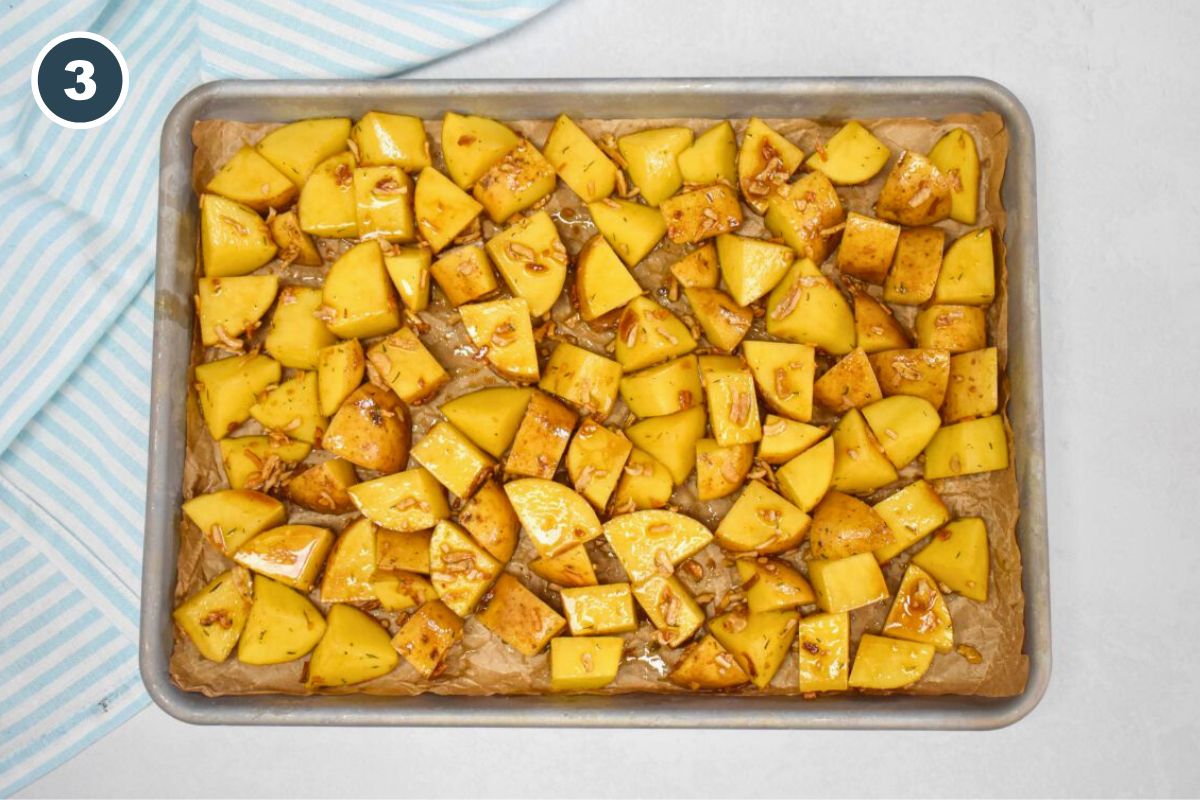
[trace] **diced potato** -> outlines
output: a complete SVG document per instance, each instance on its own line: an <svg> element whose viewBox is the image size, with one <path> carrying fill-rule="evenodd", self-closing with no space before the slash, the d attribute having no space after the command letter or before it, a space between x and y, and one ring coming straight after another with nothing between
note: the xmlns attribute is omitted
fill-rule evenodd
<svg viewBox="0 0 1200 800"><path fill-rule="evenodd" d="M565 587L572 587L596 585L598 581L586 547L582 544L573 546L553 557L540 556L530 561L528 566L531 571L548 582Z"/></svg>
<svg viewBox="0 0 1200 800"><path fill-rule="evenodd" d="M437 422L430 428L422 439L412 448L411 456L434 475L447 489L460 498L469 498L482 483L487 480L496 464L493 459L479 448L464 434L448 422Z"/></svg>
<svg viewBox="0 0 1200 800"><path fill-rule="evenodd" d="M334 455L361 467L387 473L402 469L407 464L411 442L411 422L408 409L392 392L372 384L364 384L353 392L342 405L330 422L322 438L322 447Z"/></svg>
<svg viewBox="0 0 1200 800"><path fill-rule="evenodd" d="M679 153L676 160L682 177L685 184L700 185L723 183L733 187L738 181L736 162L737 154L737 146L735 133L731 124L726 120L715 125L696 138L691 146Z"/></svg>
<svg viewBox="0 0 1200 800"><path fill-rule="evenodd" d="M245 275L266 264L275 256L277 249L264 222L254 210L232 200L214 194L202 194L199 200L201 248L204 274L209 277L224 277Z"/></svg>
<svg viewBox="0 0 1200 800"><path fill-rule="evenodd" d="M931 644L941 653L951 652L954 645L953 625L946 603L934 580L922 568L910 564L905 572L882 630L883 635L900 639Z"/></svg>
<svg viewBox="0 0 1200 800"><path fill-rule="evenodd" d="M413 204L413 181L399 166L360 166L355 169L353 178L356 210L357 235L364 239L382 239L392 242L409 242L416 238Z"/></svg>
<svg viewBox="0 0 1200 800"><path fill-rule="evenodd" d="M804 159L804 152L758 118L750 118L745 129L737 160L738 184L747 203L760 215L765 211L768 197L794 173Z"/></svg>
<svg viewBox="0 0 1200 800"><path fill-rule="evenodd" d="M874 509L884 520L893 533L893 543L875 550L875 557L880 564L885 563L948 521L950 517L949 509L926 480L918 480L874 505Z"/></svg>
<svg viewBox="0 0 1200 800"><path fill-rule="evenodd" d="M603 527L604 536L631 580L638 584L656 574L665 574L681 562L702 550L712 541L713 535L702 523L690 517L675 512L662 510L643 510L612 517Z"/></svg>
<svg viewBox="0 0 1200 800"><path fill-rule="evenodd" d="M393 248L390 254L386 254L384 258L385 267L406 309L415 313L426 309L429 303L430 289L430 275L432 256L431 250L423 245L416 247Z"/></svg>
<svg viewBox="0 0 1200 800"><path fill-rule="evenodd" d="M194 372L201 411L210 435L219 440L250 418L250 410L255 403L257 395L278 382L281 374L280 364L267 356L247 354L225 358L196 366Z"/></svg>
<svg viewBox="0 0 1200 800"><path fill-rule="evenodd" d="M934 146L929 154L929 160L951 181L951 204L950 217L959 222L970 225L976 222L979 188L979 157L973 137L962 128L955 128L944 135Z"/></svg>
<svg viewBox="0 0 1200 800"><path fill-rule="evenodd" d="M903 395L896 395L872 403L862 408L862 413L884 453L897 469L901 469L917 457L937 432L941 422L936 409L928 401L921 398Z"/></svg>
<svg viewBox="0 0 1200 800"><path fill-rule="evenodd" d="M287 519L283 503L259 491L227 489L199 495L183 503L182 511L200 530L203 536L224 554L229 556L253 536L267 529L281 524Z"/></svg>
<svg viewBox="0 0 1200 800"><path fill-rule="evenodd" d="M640 296L633 299L625 308L618 321L615 357L625 371L634 371L693 351L696 347L696 341L685 324L668 309L648 297Z"/></svg>
<svg viewBox="0 0 1200 800"><path fill-rule="evenodd" d="M892 266L884 284L884 300L890 303L904 305L920 305L931 300L942 264L945 234L941 228L932 227L904 228L900 233Z"/></svg>
<svg viewBox="0 0 1200 800"><path fill-rule="evenodd" d="M916 319L915 329L918 348L945 350L952 354L981 349L987 347L987 332L985 311L981 307L962 305L931 305L919 312Z"/></svg>
<svg viewBox="0 0 1200 800"><path fill-rule="evenodd" d="M654 509L663 507L668 503L674 487L673 477L667 467L645 451L635 447L627 461L613 496L612 508L625 512L635 510Z"/></svg>
<svg viewBox="0 0 1200 800"><path fill-rule="evenodd" d="M254 582L254 597L238 647L237 657L240 662L253 665L263 665L285 663L303 657L316 646L326 630L326 621L317 608L304 594L261 575Z"/></svg>
<svg viewBox="0 0 1200 800"><path fill-rule="evenodd" d="M429 399L449 380L449 376L438 361L425 347L415 332L409 326L404 326L369 348L366 354L369 362L376 369L380 376L406 404L419 404Z"/></svg>
<svg viewBox="0 0 1200 800"><path fill-rule="evenodd" d="M219 575L175 609L172 616L176 624L189 638L203 657L211 661L224 662L232 651L243 631L251 606L252 583L250 575L242 568L236 567Z"/></svg>
<svg viewBox="0 0 1200 800"><path fill-rule="evenodd" d="M217 172L207 185L204 191L225 197L261 213L265 213L271 208L281 208L290 204L297 194L296 185L254 149L244 145Z"/></svg>
<svg viewBox="0 0 1200 800"><path fill-rule="evenodd" d="M983 519L976 517L957 519L948 524L934 535L928 545L913 556L912 563L931 574L937 581L956 593L980 602L986 602L988 595L989 561L989 550L986 526Z"/></svg>
<svg viewBox="0 0 1200 800"><path fill-rule="evenodd" d="M400 571L428 575L430 571L430 549L431 531L398 531L379 528L376 532L376 570L383 572L396 572Z"/></svg>
<svg viewBox="0 0 1200 800"><path fill-rule="evenodd" d="M608 197L588 204L588 211L596 227L626 265L632 267L650 253L666 233L666 222L659 210L632 201Z"/></svg>
<svg viewBox="0 0 1200 800"><path fill-rule="evenodd" d="M457 517L459 523L468 530L478 543L500 562L507 563L516 549L520 527L520 521L505 492L495 480L487 480L459 510Z"/></svg>
<svg viewBox="0 0 1200 800"><path fill-rule="evenodd" d="M815 364L815 351L810 345L750 340L742 343L742 352L758 387L767 405L779 413L795 420L806 421L811 420Z"/></svg>
<svg viewBox="0 0 1200 800"><path fill-rule="evenodd" d="M443 120L441 134L441 143L448 173L460 188L467 189L477 182L482 176L520 143L519 137L508 127L494 120L478 116L464 116L448 111Z"/></svg>
<svg viewBox="0 0 1200 800"><path fill-rule="evenodd" d="M761 424L753 377L748 369L725 370L721 369L705 377L705 383L710 425L715 439L721 446L754 443L762 439Z"/></svg>
<svg viewBox="0 0 1200 800"><path fill-rule="evenodd" d="M874 551L893 543L894 537L889 527L879 514L870 506L858 499L839 491L830 491L813 511L812 524L809 537L811 558L820 559L841 559L860 553Z"/></svg>
<svg viewBox="0 0 1200 800"><path fill-rule="evenodd" d="M622 366L617 362L567 342L559 342L551 354L539 386L542 390L558 396L578 406L583 413L603 418L608 416L616 400L622 375Z"/></svg>
<svg viewBox="0 0 1200 800"><path fill-rule="evenodd" d="M309 453L312 448L309 444L288 439L284 442L277 442L266 436L244 436L220 439L218 443L227 481L232 489L270 489L281 477L286 477L287 467L300 463Z"/></svg>
<svg viewBox="0 0 1200 800"><path fill-rule="evenodd" d="M945 253L931 302L943 304L988 305L995 299L995 268L992 227L971 231L954 241Z"/></svg>
<svg viewBox="0 0 1200 800"><path fill-rule="evenodd" d="M377 562L376 547L376 527L369 519L360 519L345 528L338 536L328 556L320 586L320 598L322 603L364 603L376 599L372 584Z"/></svg>
<svg viewBox="0 0 1200 800"><path fill-rule="evenodd" d="M558 175L584 202L597 201L612 194L615 184L617 168L604 152L565 114L558 117L548 136L542 154L552 164Z"/></svg>
<svg viewBox="0 0 1200 800"><path fill-rule="evenodd" d="M498 374L516 382L530 382L538 380L539 372L537 354L528 304L521 296L464 305L459 310L463 326L477 350Z"/></svg>
<svg viewBox="0 0 1200 800"><path fill-rule="evenodd" d="M511 475L520 475L548 479L552 478L565 451L578 419L574 411L543 392L538 391L531 394L505 464L505 471Z"/></svg>
<svg viewBox="0 0 1200 800"><path fill-rule="evenodd" d="M385 528L401 531L417 531L431 528L451 515L442 487L427 469L419 467L357 484L349 490L355 504L363 515Z"/></svg>
<svg viewBox="0 0 1200 800"><path fill-rule="evenodd" d="M548 642L566 627L566 620L513 576L503 573L483 600L475 618L508 645L526 656L534 656L543 650Z"/></svg>
<svg viewBox="0 0 1200 800"><path fill-rule="evenodd" d="M650 620L655 626L660 636L659 640L669 647L679 647L693 635L705 621L705 613L685 586L674 576L655 575L633 587L634 595Z"/></svg>
<svg viewBox="0 0 1200 800"><path fill-rule="evenodd" d="M643 420L628 427L625 432L632 442L666 467L676 485L684 483L691 472L695 462L695 443L704 435L706 424L705 410L703 406L696 406L676 413Z"/></svg>
<svg viewBox="0 0 1200 800"><path fill-rule="evenodd" d="M590 419L585 419L575 434L566 453L566 468L576 491L583 495L595 508L601 511L605 509L621 475L626 461L632 449L632 445L622 433L612 431Z"/></svg>
<svg viewBox="0 0 1200 800"><path fill-rule="evenodd" d="M715 532L715 539L722 547L733 552L752 552L762 554L780 553L798 547L808 533L811 521L805 512L768 488L762 481L754 480L748 484L721 521Z"/></svg>
<svg viewBox="0 0 1200 800"><path fill-rule="evenodd" d="M542 210L521 219L489 239L486 245L489 254L512 292L528 302L532 316L539 317L549 312L557 300L565 283L568 260L567 252L559 236L557 228L548 213Z"/></svg>
<svg viewBox="0 0 1200 800"><path fill-rule="evenodd" d="M667 237L676 244L695 243L731 232L741 227L743 218L736 191L731 185L715 184L686 191L662 201L660 208L667 225Z"/></svg>
<svg viewBox="0 0 1200 800"><path fill-rule="evenodd" d="M440 258L430 266L430 274L446 296L451 305L457 306L474 301L494 293L499 287L489 259L483 247L478 244L470 244L444 251Z"/></svg>
<svg viewBox="0 0 1200 800"><path fill-rule="evenodd" d="M287 124L268 133L256 146L257 151L298 186L302 187L318 164L330 157L345 150L350 133L351 121L346 118L314 118Z"/></svg>
<svg viewBox="0 0 1200 800"><path fill-rule="evenodd" d="M365 368L365 357L361 345L356 338L320 349L318 354L317 377L319 408L322 416L331 417L336 413L343 403L361 384Z"/></svg>
<svg viewBox="0 0 1200 800"><path fill-rule="evenodd" d="M430 151L423 122L419 117L371 111L363 115L353 127L350 134L360 162L363 166L394 165L411 172L418 171L430 165Z"/></svg>
<svg viewBox="0 0 1200 800"><path fill-rule="evenodd" d="M474 391L444 403L440 409L443 415L480 447L494 457L500 458L512 442L523 419L533 389L514 387L493 387Z"/></svg>
<svg viewBox="0 0 1200 800"><path fill-rule="evenodd" d="M837 265L842 272L875 284L882 284L886 278L901 234L900 226L851 211L847 217L842 239L837 254Z"/></svg>
<svg viewBox="0 0 1200 800"><path fill-rule="evenodd" d="M782 494L798 507L806 512L812 510L824 496L831 485L835 459L835 448L832 438L827 438L793 458L776 472L776 479Z"/></svg>
<svg viewBox="0 0 1200 800"><path fill-rule="evenodd" d="M659 417L689 408L701 402L703 395L695 356L687 355L621 378L621 398L633 413L640 417Z"/></svg>
<svg viewBox="0 0 1200 800"><path fill-rule="evenodd" d="M753 463L754 449L752 444L737 444L723 447L714 439L701 439L696 444L697 497L701 501L712 500L729 495L742 486Z"/></svg>
<svg viewBox="0 0 1200 800"><path fill-rule="evenodd" d="M522 139L517 146L510 151L484 174L474 186L473 193L492 221L498 224L504 223L514 215L532 207L555 190L557 183L557 177L554 168L535 146L527 140Z"/></svg>
<svg viewBox="0 0 1200 800"><path fill-rule="evenodd" d="M561 592L563 611L572 636L601 635L632 632L637 626L632 593L629 582L589 586L563 588Z"/></svg>
<svg viewBox="0 0 1200 800"><path fill-rule="evenodd" d="M595 637L557 637L551 640L551 689L556 692L597 690L605 687L616 678L623 655L624 641L620 636Z"/></svg>
<svg viewBox="0 0 1200 800"><path fill-rule="evenodd" d="M314 650L308 665L307 685L311 688L353 685L390 673L399 662L399 656L392 646L388 630L371 616L352 606L338 603L329 608L325 633Z"/></svg>
<svg viewBox="0 0 1200 800"><path fill-rule="evenodd" d="M858 121L851 121L838 130L828 141L807 159L806 164L809 168L823 173L836 185L851 185L865 183L882 170L890 155L889 149Z"/></svg>
<svg viewBox="0 0 1200 800"><path fill-rule="evenodd" d="M707 386L714 374L721 372L735 371L745 369L746 365L742 357L736 355L722 354L705 354L697 357L697 361L700 373L702 385Z"/></svg>
<svg viewBox="0 0 1200 800"><path fill-rule="evenodd" d="M857 345L867 354L871 354L887 350L910 348L911 343L908 333L888 308L865 291L851 288L851 293L853 298Z"/></svg>
<svg viewBox="0 0 1200 800"><path fill-rule="evenodd" d="M401 571L387 572L377 570L374 574L371 585L380 606L387 611L404 611L418 607L425 603L437 600L437 593L429 580L419 574Z"/></svg>
<svg viewBox="0 0 1200 800"><path fill-rule="evenodd" d="M693 144L694 134L690 129L682 127L667 127L640 131L620 137L617 142L621 154L626 161L629 174L644 200L651 206L656 206L674 194L682 185L683 179L676 157Z"/></svg>
<svg viewBox="0 0 1200 800"><path fill-rule="evenodd" d="M294 524L276 527L258 534L239 548L232 557L235 562L248 569L306 593L312 589L316 579L321 570L334 539L333 533L324 527Z"/></svg>
<svg viewBox="0 0 1200 800"><path fill-rule="evenodd" d="M855 348L815 381L813 388L814 399L822 405L836 413L842 413L852 408L860 408L881 399L883 395L867 355L861 348Z"/></svg>
<svg viewBox="0 0 1200 800"><path fill-rule="evenodd" d="M311 444L319 443L329 421L320 413L316 372L299 371L276 387L260 395L260 400L250 407L250 415L266 429L281 432L294 439Z"/></svg>
<svg viewBox="0 0 1200 800"><path fill-rule="evenodd" d="M612 248L601 235L596 235L585 244L577 257L575 291L577 305L584 320L592 322L624 306L643 291Z"/></svg>
<svg viewBox="0 0 1200 800"><path fill-rule="evenodd" d="M426 167L419 173L414 192L414 213L419 233L434 253L441 251L467 229L476 220L483 208L481 204L444 175L432 167Z"/></svg>
<svg viewBox="0 0 1200 800"><path fill-rule="evenodd" d="M850 616L844 612L837 614L817 614L806 617L800 621L798 631L798 666L799 680L798 687L801 692L842 691L848 689Z"/></svg>
<svg viewBox="0 0 1200 800"><path fill-rule="evenodd" d="M816 595L818 605L828 613L844 612L876 603L889 597L889 592L881 570L873 555L868 552L834 560L812 560L808 562L808 575Z"/></svg>
<svg viewBox="0 0 1200 800"><path fill-rule="evenodd" d="M817 426L774 415L769 413L763 426L763 438L759 444L757 456L766 463L771 465L784 464L799 455L821 439L830 430L825 426Z"/></svg>
<svg viewBox="0 0 1200 800"><path fill-rule="evenodd" d="M946 478L1006 469L1009 465L1007 436L1003 419L998 414L945 426L939 429L925 449L925 477L929 479Z"/></svg>
<svg viewBox="0 0 1200 800"><path fill-rule="evenodd" d="M474 541L462 527L448 520L438 521L431 537L430 550L430 579L441 601L462 618L471 614L482 597L500 573L502 565Z"/></svg>
<svg viewBox="0 0 1200 800"><path fill-rule="evenodd" d="M925 399L937 408L941 406L946 395L950 371L950 354L943 350L921 349L903 349L882 352L869 356L884 396L908 395Z"/></svg>
<svg viewBox="0 0 1200 800"><path fill-rule="evenodd" d="M258 326L260 320L273 303L278 290L278 278L274 276L246 276L223 278L201 278L198 282L198 308L202 343L209 348L252 333Z"/></svg>
<svg viewBox="0 0 1200 800"><path fill-rule="evenodd" d="M433 677L449 650L462 638L463 620L440 600L432 600L425 603L403 623L391 642L395 650L426 679Z"/></svg>
<svg viewBox="0 0 1200 800"><path fill-rule="evenodd" d="M823 275L813 262L807 259L800 259L794 262L789 272L770 294L767 307L766 323L768 334L787 340L818 347L834 355L844 355L854 349L856 336L854 318L850 305L833 280Z"/></svg>
<svg viewBox="0 0 1200 800"><path fill-rule="evenodd" d="M900 156L888 174L878 196L875 208L878 217L910 226L930 225L947 218L950 213L952 183L925 156L905 150Z"/></svg>
<svg viewBox="0 0 1200 800"><path fill-rule="evenodd" d="M710 242L702 245L674 263L670 268L672 276L684 287L708 288L716 288L720 278L715 245Z"/></svg>
<svg viewBox="0 0 1200 800"><path fill-rule="evenodd" d="M315 236L329 238L355 238L358 234L357 201L354 183L356 164L353 154L347 151L334 155L319 163L302 188L297 205L298 218L302 231Z"/></svg>
<svg viewBox="0 0 1200 800"><path fill-rule="evenodd" d="M761 689L769 684L791 649L799 622L799 614L794 610L779 610L748 614L745 610L736 610L715 618L709 622L709 631L729 652L750 677L754 685Z"/></svg>
<svg viewBox="0 0 1200 800"><path fill-rule="evenodd" d="M815 596L811 587L802 574L788 563L778 559L767 559L760 561L754 558L740 558L735 561L739 578L750 612L754 613L794 608L815 602Z"/></svg>
<svg viewBox="0 0 1200 800"><path fill-rule="evenodd" d="M738 305L731 297L718 289L686 288L685 295L706 338L716 348L729 352L735 349L749 330L754 317L752 310Z"/></svg>
<svg viewBox="0 0 1200 800"><path fill-rule="evenodd" d="M784 278L796 254L787 246L764 240L730 234L724 234L717 238L716 247L721 273L737 305L747 306L768 293Z"/></svg>
<svg viewBox="0 0 1200 800"><path fill-rule="evenodd" d="M600 521L591 506L585 498L565 485L541 478L526 478L508 482L503 487L529 539L542 556L551 557L561 554L572 547L597 538L602 532Z"/></svg>
<svg viewBox="0 0 1200 800"><path fill-rule="evenodd" d="M856 409L851 409L836 424L831 436L835 450L835 459L831 488L850 493L867 493L897 480L898 474L869 428L861 413Z"/></svg>
<svg viewBox="0 0 1200 800"><path fill-rule="evenodd" d="M311 237L301 230L297 211L293 209L281 214L277 214L268 221L268 227L278 249L278 258L286 264L295 264L303 266L321 266L323 261Z"/></svg>
<svg viewBox="0 0 1200 800"><path fill-rule="evenodd" d="M266 352L284 366L296 369L317 369L321 349L338 342L338 338L317 315L324 314L322 289L312 287L294 285L283 287L280 291L272 320L263 344Z"/></svg>
<svg viewBox="0 0 1200 800"><path fill-rule="evenodd" d="M987 416L995 413L999 406L998 381L999 369L997 348L993 347L950 356L949 380L942 415L944 422L952 423L975 417Z"/></svg>
<svg viewBox="0 0 1200 800"><path fill-rule="evenodd" d="M780 237L802 258L807 258L820 265L832 253L837 245L845 218L845 211L833 186L823 173L813 172L800 177L795 183L782 186L769 198L764 223L771 232Z"/></svg>
<svg viewBox="0 0 1200 800"><path fill-rule="evenodd" d="M707 635L686 649L667 677L673 683L693 690L706 689L724 689L733 688L748 682L750 678L724 647L711 635Z"/></svg>
<svg viewBox="0 0 1200 800"><path fill-rule="evenodd" d="M859 641L849 680L850 688L881 690L900 689L914 684L924 675L932 661L935 649L932 645L903 641L865 633Z"/></svg>

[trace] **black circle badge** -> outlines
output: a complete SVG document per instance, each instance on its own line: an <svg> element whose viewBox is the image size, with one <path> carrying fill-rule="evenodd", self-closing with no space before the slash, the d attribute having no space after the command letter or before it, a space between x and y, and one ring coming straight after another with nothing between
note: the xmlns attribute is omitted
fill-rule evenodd
<svg viewBox="0 0 1200 800"><path fill-rule="evenodd" d="M124 57L115 45L102 36L89 32L77 31L57 36L44 46L35 61L31 75L31 81L34 98L42 112L58 125L76 130L97 127L112 118L121 108L128 92L128 72Z"/></svg>

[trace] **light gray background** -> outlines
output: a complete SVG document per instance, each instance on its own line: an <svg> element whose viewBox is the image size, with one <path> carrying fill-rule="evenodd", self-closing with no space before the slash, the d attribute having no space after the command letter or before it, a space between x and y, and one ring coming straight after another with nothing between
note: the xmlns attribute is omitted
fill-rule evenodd
<svg viewBox="0 0 1200 800"><path fill-rule="evenodd" d="M21 796L158 796L603 795L1146 795L1200 793L1200 699L1194 586L1200 567L1196 509L1200 486L1200 437L1191 414L1200 385L1200 47L1200 3L950 2L755 2L566 0L518 31L418 72L419 76L445 78L682 76L981 75L1004 83L1026 103L1037 133L1055 671L1048 694L1030 718L992 733L909 733L198 728L178 723L152 707Z"/></svg>

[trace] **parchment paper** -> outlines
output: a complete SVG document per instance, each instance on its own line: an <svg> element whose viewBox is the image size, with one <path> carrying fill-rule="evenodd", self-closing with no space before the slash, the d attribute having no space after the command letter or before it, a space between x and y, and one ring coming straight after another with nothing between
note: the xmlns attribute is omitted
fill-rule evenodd
<svg viewBox="0 0 1200 800"><path fill-rule="evenodd" d="M907 693L1009 696L1023 691L1029 666L1022 650L1024 632L1021 558L1014 532L1020 508L1014 469L932 482L955 517L979 515L987 522L991 560L990 598L982 604L951 593L947 598L957 642L977 649L983 660L973 664L955 652L937 655L926 675ZM375 694L525 694L549 692L549 655L526 657L509 648L473 618L467 618L463 640L448 654L446 670L432 681L423 680L403 659L393 673L348 689ZM959 125L973 134L981 152L982 194L977 226L965 226L949 220L939 223L951 240L970 228L993 225L1002 241L1006 222L1000 196L1009 138L998 115L952 116L940 121L913 119L863 121L891 149L893 161L905 148L925 153L944 132ZM177 630L170 674L179 687L209 695L307 692L302 679L305 660L271 666L242 665L233 655L221 665L202 658L188 639ZM418 315L430 328L420 336L453 378L430 402L413 408L414 442L439 418L436 408L447 400L484 386L505 384L484 365L465 354L470 342L439 290L428 310ZM637 633L627 635L626 658L614 683L599 693L686 692L664 679L684 648L662 648L655 641L651 624L643 618ZM194 187L198 193L218 168L244 143L253 143L277 126L214 120L195 124ZM226 487L217 447L205 429L192 392L188 404L188 448L184 476L184 498ZM205 541L198 528L183 517L176 597L177 604L231 564ZM595 232L582 202L562 183L544 208L551 213L572 258ZM665 241L633 271L640 284L688 322L692 319L685 299L667 300L667 268L687 250ZM543 364L558 338L602 352L612 333L595 331L578 319L564 293L551 313L557 332L538 346ZM705 570L699 581L680 569L676 573L694 593L712 592L718 600L737 584L736 569L715 543L694 558ZM320 240L325 267L301 267L272 262L258 272L279 275L283 283L319 285L330 262L349 245L335 240ZM1007 277L1001 244L996 300L988 312L990 342L998 347L1002 374L1007 362ZM579 120L580 126L594 137L672 124L685 125L700 133L719 120ZM767 119L769 124L809 153L837 127L799 119ZM671 498L679 509L714 527L731 504L732 497L702 504L694 498L695 474ZM558 596L525 566L536 554L524 533L508 570L561 612ZM861 187L838 187L845 209L873 215L871 207L891 163L874 179ZM602 538L588 544L601 583L627 579ZM891 601L851 612L853 643L863 631L878 631ZM290 521L321 524L339 531L358 515L325 516L288 504ZM764 692L798 695L794 651ZM509 121L513 128L541 147L552 124L548 121ZM911 554L923 541L884 567L890 589L894 592ZM918 477L920 468L910 464L897 483L867 498L872 503ZM436 166L442 167L438 121L426 124ZM762 219L744 207L746 222L740 234L763 234ZM620 426L632 418L619 400L607 423ZM228 355L196 345L193 364ZM895 307L896 316L911 330L916 308ZM396 615L374 609L373 614L394 633L397 628ZM784 557L803 571L808 547ZM747 338L769 339L759 318ZM315 449L304 465L321 462L330 456ZM1007 378L1001 380L1001 408L1007 404ZM237 434L262 432L251 420ZM747 121L733 120L739 139ZM822 269L836 276L832 256ZM489 237L495 227L485 220L483 230ZM752 686L733 693L759 694ZM819 371L833 362L822 357ZM375 474L360 470L363 480Z"/></svg>

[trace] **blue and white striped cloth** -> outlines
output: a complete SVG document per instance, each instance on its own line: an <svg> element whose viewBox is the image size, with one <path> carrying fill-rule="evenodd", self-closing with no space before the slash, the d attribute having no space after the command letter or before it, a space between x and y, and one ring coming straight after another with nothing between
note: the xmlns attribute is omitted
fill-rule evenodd
<svg viewBox="0 0 1200 800"><path fill-rule="evenodd" d="M215 78L384 77L454 52L523 22L555 0L335 0L291 4L228 0L144 3L137 0L69 0L52 9L32 0L0 13L0 298L0 796L6 796L50 770L143 708L147 702L137 672L138 605L147 430L158 137L166 112L188 89ZM127 101L115 119L93 130L61 130L40 114L31 95L29 75L36 54L50 38L75 29L103 34L123 51L132 78Z"/></svg>

